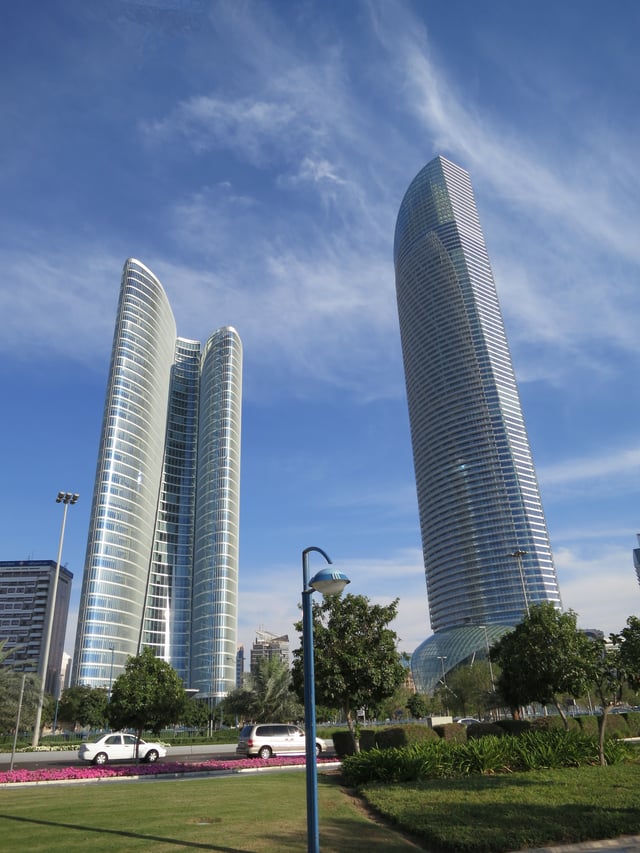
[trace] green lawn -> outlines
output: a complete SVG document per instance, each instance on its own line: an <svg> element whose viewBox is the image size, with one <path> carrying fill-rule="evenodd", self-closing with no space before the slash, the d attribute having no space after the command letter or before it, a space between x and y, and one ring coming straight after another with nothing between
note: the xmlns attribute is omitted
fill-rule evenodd
<svg viewBox="0 0 640 853"><path fill-rule="evenodd" d="M305 774L298 772L276 772L253 775L139 782L104 782L0 789L0 850L36 853L83 853L200 850L222 853L277 853L306 850ZM374 786L365 789L365 798L388 818L421 838L421 848L466 853L492 853L640 833L640 764L471 777L418 784ZM356 798L341 787L339 775L319 773L319 808L322 853L371 853L372 849L393 853L417 849L415 845L385 825L367 818Z"/></svg>
<svg viewBox="0 0 640 853"><path fill-rule="evenodd" d="M90 784L15 788L0 787L0 850L34 853L103 853L126 853L130 851L165 853L187 850L217 851L221 853L271 853L306 850L306 801L304 772L287 772L217 778L135 782L102 782ZM372 849L404 853L414 848L393 831L366 818L356 803L343 793L335 777L319 776L319 803L321 846L324 853L370 853Z"/></svg>
<svg viewBox="0 0 640 853"><path fill-rule="evenodd" d="M607 767L594 766L569 769L470 777L400 785L372 785L362 789L366 801L390 820L419 836L427 848L468 853L502 853L526 848L609 838L630 834L640 834L640 764L621 764Z"/></svg>

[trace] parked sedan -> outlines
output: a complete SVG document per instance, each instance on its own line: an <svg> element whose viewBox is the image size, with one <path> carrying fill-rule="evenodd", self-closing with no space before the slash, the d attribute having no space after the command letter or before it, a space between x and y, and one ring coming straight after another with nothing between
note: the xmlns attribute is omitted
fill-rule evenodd
<svg viewBox="0 0 640 853"><path fill-rule="evenodd" d="M82 743L77 754L80 760L99 765L103 765L110 761L127 760L134 760L136 743L139 742L138 758L142 761L152 763L167 755L167 749L163 744L155 742L147 742L129 733L116 732L108 734L93 743Z"/></svg>

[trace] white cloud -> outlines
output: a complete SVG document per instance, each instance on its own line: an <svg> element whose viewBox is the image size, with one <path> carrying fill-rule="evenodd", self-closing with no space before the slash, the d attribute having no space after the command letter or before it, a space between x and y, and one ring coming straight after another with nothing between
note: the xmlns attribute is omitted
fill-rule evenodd
<svg viewBox="0 0 640 853"><path fill-rule="evenodd" d="M430 634L424 572L421 553L417 551L402 551L385 559L367 558L349 559L335 564L349 575L351 582L346 591L355 595L365 595L375 604L389 604L394 598L399 597L398 616L390 626L399 637L399 650L411 653ZM239 635L247 655L258 628L278 634L288 634L292 650L299 646L299 637L293 626L301 617L300 609L302 580L300 567L270 565L257 570L246 565L240 577L240 612ZM262 578L259 591L255 584L256 577Z"/></svg>
<svg viewBox="0 0 640 853"><path fill-rule="evenodd" d="M565 547L554 550L554 554L564 609L573 609L578 615L578 624L584 628L598 628L607 634L618 631L625 625L627 617L638 613L640 601L640 589L633 567L631 549L605 545L598 548Z"/></svg>
<svg viewBox="0 0 640 853"><path fill-rule="evenodd" d="M170 114L160 119L140 122L140 129L148 144L155 145L183 137L197 154L216 147L229 148L252 164L264 164L281 150L282 142L292 134L299 134L300 126L293 106L284 102L271 102L250 98L244 98L234 101L203 95L192 97L177 105Z"/></svg>
<svg viewBox="0 0 640 853"><path fill-rule="evenodd" d="M547 485L565 485L585 481L609 478L618 475L622 475L626 478L631 477L637 479L640 462L640 447L632 447L613 452L575 459L565 460L550 466L545 466L538 468L538 474L540 481Z"/></svg>

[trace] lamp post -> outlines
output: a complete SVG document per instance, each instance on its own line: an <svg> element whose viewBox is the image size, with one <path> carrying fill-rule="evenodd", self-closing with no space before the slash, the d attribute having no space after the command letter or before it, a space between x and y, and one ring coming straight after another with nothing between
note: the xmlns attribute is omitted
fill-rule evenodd
<svg viewBox="0 0 640 853"><path fill-rule="evenodd" d="M525 556L527 552L522 549L518 548L508 555L515 558L518 566L524 600L526 613L528 617L530 614L529 606L522 560L523 556Z"/></svg>
<svg viewBox="0 0 640 853"><path fill-rule="evenodd" d="M308 853L320 853L317 796L316 722L315 717L315 686L312 603L311 597L314 591L318 591L325 595L338 595L350 581L347 576L341 572L322 569L309 581L308 557L311 552L319 552L330 566L332 561L323 550L317 547L308 547L302 553L303 586L302 595L303 623L303 636L302 640L303 654L305 735L307 823Z"/></svg>
<svg viewBox="0 0 640 853"><path fill-rule="evenodd" d="M62 553L68 506L76 503L79 497L78 493L59 492L56 498L56 503L63 503L64 507L56 566L53 581L50 587L49 605L44 647L42 652L40 669L41 673L41 682L36 713L32 746L37 747L39 743L41 719L44 701L46 678L49 662L49 657L57 593L58 582Z"/></svg>
<svg viewBox="0 0 640 853"><path fill-rule="evenodd" d="M109 647L111 653L110 664L109 685L108 696L108 702L112 701L111 700L112 689L113 681L114 659L114 655L115 649L113 645Z"/></svg>
<svg viewBox="0 0 640 853"><path fill-rule="evenodd" d="M491 686L492 693L495 693L495 689L494 676L490 654L490 647L487 626L483 625L479 627L481 627L484 631L487 653L487 657L489 665L490 674Z"/></svg>
<svg viewBox="0 0 640 853"><path fill-rule="evenodd" d="M445 667L444 663L447 658L447 656L438 656L438 658L441 662L442 674L442 681L445 688L446 686L446 680Z"/></svg>
<svg viewBox="0 0 640 853"><path fill-rule="evenodd" d="M445 710L448 716L449 710L448 703L446 700L447 693L446 692L448 688L446 681L445 667L444 663L448 656L437 656L441 663L442 675L442 682L444 691L445 701Z"/></svg>

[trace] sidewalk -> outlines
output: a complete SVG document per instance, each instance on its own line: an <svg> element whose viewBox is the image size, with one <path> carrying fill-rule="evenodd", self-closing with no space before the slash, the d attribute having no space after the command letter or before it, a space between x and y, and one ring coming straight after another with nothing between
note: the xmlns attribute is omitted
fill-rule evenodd
<svg viewBox="0 0 640 853"><path fill-rule="evenodd" d="M602 851L608 851L608 853L640 853L640 835L631 835L629 836L624 836L614 839L608 839L597 841L589 841L573 844L552 846L539 848L527 848L526 851L512 851L512 853L602 853Z"/></svg>

